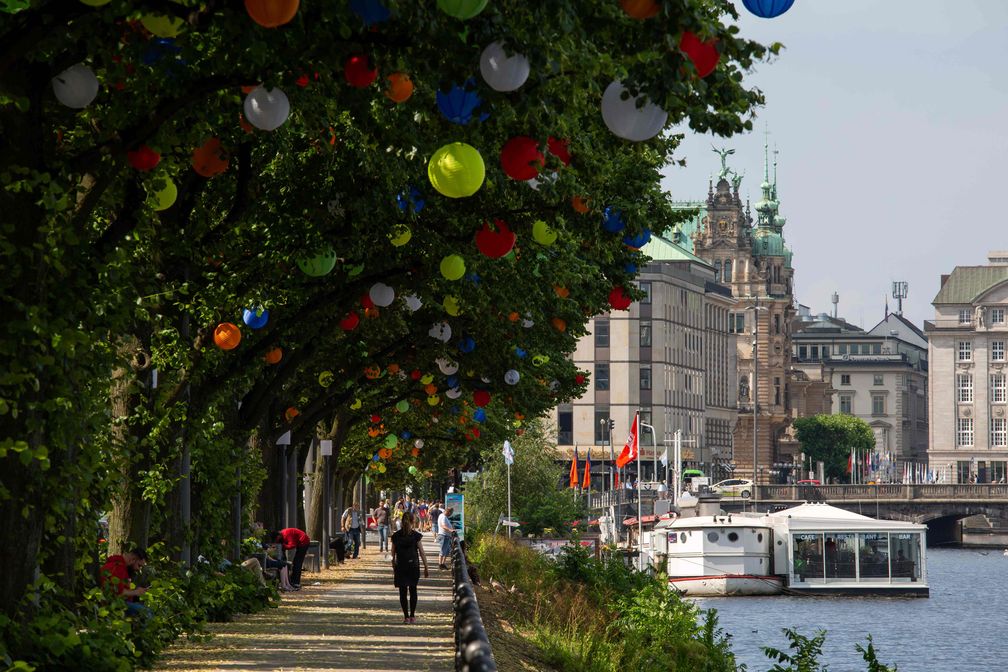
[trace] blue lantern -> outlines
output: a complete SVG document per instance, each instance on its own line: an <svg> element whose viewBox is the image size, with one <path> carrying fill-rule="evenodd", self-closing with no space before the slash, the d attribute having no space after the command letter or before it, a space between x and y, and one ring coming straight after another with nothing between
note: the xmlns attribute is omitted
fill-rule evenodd
<svg viewBox="0 0 1008 672"><path fill-rule="evenodd" d="M448 377L446 383L449 388L456 388L459 384L459 380L458 376L452 376Z"/></svg>
<svg viewBox="0 0 1008 672"><path fill-rule="evenodd" d="M269 311L257 306L256 308L248 308L243 311L243 322L249 327L254 330L260 329L267 324L269 317Z"/></svg>
<svg viewBox="0 0 1008 672"><path fill-rule="evenodd" d="M637 265L631 262L627 262L623 268L624 272L630 275L637 275Z"/></svg>
<svg viewBox="0 0 1008 672"><path fill-rule="evenodd" d="M455 415L457 415L461 412L461 408L458 404L454 405L450 408L450 412Z"/></svg>
<svg viewBox="0 0 1008 672"><path fill-rule="evenodd" d="M623 243L629 247L636 249L639 249L648 243L651 238L651 233L649 229L645 228L641 233L635 236L628 234L623 238Z"/></svg>
<svg viewBox="0 0 1008 672"><path fill-rule="evenodd" d="M411 185L407 189L396 196L396 200L400 211L405 212L409 209L412 209L412 213L417 214L421 212L425 206L425 200L419 190Z"/></svg>
<svg viewBox="0 0 1008 672"><path fill-rule="evenodd" d="M401 439L407 440L411 438L413 434L409 431L402 431L400 435Z"/></svg>
<svg viewBox="0 0 1008 672"><path fill-rule="evenodd" d="M380 457L376 452L373 456L372 461L377 462L380 460Z"/></svg>
<svg viewBox="0 0 1008 672"><path fill-rule="evenodd" d="M390 17L390 11L379 0L350 0L349 4L352 11L363 20L365 26L369 27L373 25L387 21Z"/></svg>
<svg viewBox="0 0 1008 672"><path fill-rule="evenodd" d="M482 408L478 408L473 415L473 419L477 422L484 423L486 419L486 411Z"/></svg>
<svg viewBox="0 0 1008 672"><path fill-rule="evenodd" d="M524 359L528 354L526 350L522 349L521 347L515 346L514 349L515 355L520 359Z"/></svg>
<svg viewBox="0 0 1008 672"><path fill-rule="evenodd" d="M789 10L793 4L795 0L742 0L743 4L749 12L761 18L776 18Z"/></svg>
<svg viewBox="0 0 1008 672"><path fill-rule="evenodd" d="M436 91L436 101L439 109L446 119L460 125L467 125L471 121L476 110L483 102L475 89L475 80L471 78L461 86L455 85L446 92ZM480 113L479 121L484 121L489 117L489 113Z"/></svg>
<svg viewBox="0 0 1008 672"><path fill-rule="evenodd" d="M623 219L622 213L619 209L609 206L605 208L603 215L603 228L610 233L617 233L621 231L625 228L625 223Z"/></svg>
<svg viewBox="0 0 1008 672"><path fill-rule="evenodd" d="M470 353L474 351L476 347L476 342L471 336L467 336L460 340L458 345L458 349L464 354Z"/></svg>

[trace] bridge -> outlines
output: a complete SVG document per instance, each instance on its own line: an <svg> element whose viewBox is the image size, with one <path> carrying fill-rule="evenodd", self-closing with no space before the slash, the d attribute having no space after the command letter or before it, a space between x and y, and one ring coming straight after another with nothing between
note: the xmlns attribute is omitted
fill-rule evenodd
<svg viewBox="0 0 1008 672"><path fill-rule="evenodd" d="M957 521L975 515L985 515L991 518L1008 519L1008 484L880 484L876 485L757 485L753 498L722 498L721 505L726 511L738 511L752 508L754 500L759 511L778 510L806 502L822 502L870 517L926 524L929 528L929 543L936 544L958 541ZM624 515L636 515L637 491L627 490L620 492L603 492L591 497L591 508L600 509L615 505L622 498ZM642 507L647 515L652 512L656 492L644 490Z"/></svg>

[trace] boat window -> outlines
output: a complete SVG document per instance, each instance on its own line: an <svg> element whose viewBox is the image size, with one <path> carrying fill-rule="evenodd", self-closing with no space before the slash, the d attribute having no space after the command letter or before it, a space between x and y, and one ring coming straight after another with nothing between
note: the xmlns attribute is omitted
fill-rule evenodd
<svg viewBox="0 0 1008 672"><path fill-rule="evenodd" d="M792 535L793 561L793 572L796 576L798 581L819 580L823 579L824 575L823 540L822 535L818 533L797 533Z"/></svg>
<svg viewBox="0 0 1008 672"><path fill-rule="evenodd" d="M861 582L889 581L889 546L887 533L858 533L859 576Z"/></svg>
<svg viewBox="0 0 1008 672"><path fill-rule="evenodd" d="M890 544L892 557L891 564L891 573L894 582L903 581L916 581L920 579L920 570L921 566L920 555L920 534L907 532L890 533Z"/></svg>
<svg viewBox="0 0 1008 672"><path fill-rule="evenodd" d="M734 542L738 541L738 534L735 532L730 532L728 535L728 539L730 542Z"/></svg>
<svg viewBox="0 0 1008 672"><path fill-rule="evenodd" d="M719 535L718 533L714 531L710 531L707 535L707 539L712 543L716 543L719 539Z"/></svg>
<svg viewBox="0 0 1008 672"><path fill-rule="evenodd" d="M682 543L686 543L687 537L686 533L684 532L682 532L680 536L680 539Z"/></svg>
<svg viewBox="0 0 1008 672"><path fill-rule="evenodd" d="M763 540L763 535L762 533L758 533L757 536L757 540L758 542L762 542ZM780 542L777 543L780 544Z"/></svg>
<svg viewBox="0 0 1008 672"><path fill-rule="evenodd" d="M856 580L855 556L856 536L852 533L826 533L825 538L825 568L827 580Z"/></svg>

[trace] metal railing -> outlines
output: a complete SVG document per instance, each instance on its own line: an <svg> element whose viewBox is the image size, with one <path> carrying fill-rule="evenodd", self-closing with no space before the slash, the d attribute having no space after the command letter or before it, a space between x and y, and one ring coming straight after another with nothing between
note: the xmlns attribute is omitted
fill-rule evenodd
<svg viewBox="0 0 1008 672"><path fill-rule="evenodd" d="M452 534L452 552L454 584L453 589L453 602L455 645L455 668L457 672L496 672L497 668L489 640L482 621L477 600L457 533Z"/></svg>
<svg viewBox="0 0 1008 672"><path fill-rule="evenodd" d="M874 484L870 485L759 485L756 493L759 501L797 501L801 500L824 501L892 500L925 502L962 500L973 501L992 501L1001 502L1008 501L1008 484Z"/></svg>

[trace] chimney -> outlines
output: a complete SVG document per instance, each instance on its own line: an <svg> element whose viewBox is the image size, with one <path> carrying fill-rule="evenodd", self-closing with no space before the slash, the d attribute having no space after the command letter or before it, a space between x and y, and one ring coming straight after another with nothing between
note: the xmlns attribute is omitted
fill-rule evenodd
<svg viewBox="0 0 1008 672"><path fill-rule="evenodd" d="M940 280L940 288L944 286L949 278L951 274L942 274Z"/></svg>

